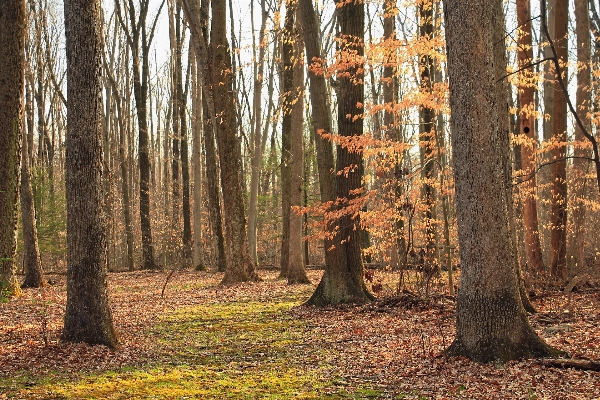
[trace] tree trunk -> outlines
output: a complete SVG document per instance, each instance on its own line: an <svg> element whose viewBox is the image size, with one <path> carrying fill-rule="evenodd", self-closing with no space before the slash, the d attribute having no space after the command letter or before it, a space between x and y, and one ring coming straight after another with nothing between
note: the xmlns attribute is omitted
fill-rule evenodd
<svg viewBox="0 0 600 400"><path fill-rule="evenodd" d="M193 58L194 62L191 72L193 77L192 86L192 120L191 120L193 140L193 216L193 241L194 245L193 250L193 262L195 270L206 270L203 242L202 209L202 134L203 119L202 116L203 111L202 102L202 89L200 83L200 79L201 69L199 63L200 61L192 50L188 56Z"/></svg>
<svg viewBox="0 0 600 400"><path fill-rule="evenodd" d="M0 298L10 295L18 295L20 290L16 274L16 264L15 260L16 244L18 186L20 157L20 138L22 134L23 95L24 75L24 47L26 23L26 9L24 0L5 0L0 3L0 94L0 155L0 204L0 260Z"/></svg>
<svg viewBox="0 0 600 400"><path fill-rule="evenodd" d="M67 151L66 164L67 239L68 248L67 300L62 340L106 345L114 349L118 343L113 325L107 289L107 255L106 222L102 207L104 200L102 189L102 102L101 64L102 41L101 6L99 0L66 0L64 7L67 60L68 111L66 146Z"/></svg>
<svg viewBox="0 0 600 400"><path fill-rule="evenodd" d="M360 243L360 224L359 207L355 204L360 196L359 192L362 187L363 167L362 151L351 151L344 145L337 145L336 181L336 211L340 216L328 226L336 232L331 243L325 243L333 247L327 249L326 268L320 283L307 304L321 306L345 303L365 303L375 298L368 291L364 282L362 257ZM364 54L364 4L359 2L347 3L343 1L336 1L341 31L340 33L342 57L348 57L347 65L338 72L339 89L338 106L338 122L339 136L350 139L363 134L363 117L364 89L363 85L364 67L361 58ZM359 57L354 57L354 52Z"/></svg>
<svg viewBox="0 0 600 400"><path fill-rule="evenodd" d="M591 123L587 115L590 111L591 97L591 52L589 6L587 0L575 0L575 10L577 45L577 57L578 65L577 76L576 109L588 132L591 130ZM590 162L579 158L574 158L573 163L572 176L570 183L573 192L572 219L572 234L568 250L569 275L574 275L585 267L584 247L585 241L585 204L586 180L585 176ZM589 150L586 150L587 141L577 123L575 129L575 140L573 153L575 157L589 157Z"/></svg>
<svg viewBox="0 0 600 400"><path fill-rule="evenodd" d="M27 137L23 135L22 142L20 195L23 235L23 263L25 271L25 278L21 288L36 288L45 286L45 282L38 244L37 230L36 226L34 202L29 168L28 143Z"/></svg>
<svg viewBox="0 0 600 400"><path fill-rule="evenodd" d="M525 240L526 262L529 270L538 274L544 272L544 267L539 232L537 209L537 188L535 171L536 165L537 134L534 103L534 88L536 83L532 81L533 75L529 69L525 69L520 75L520 82L524 83L519 87L520 113L519 134L523 134L527 141L520 146L523 174L529 179L521 184L520 189L525 195L523 202L523 219L525 231ZM517 0L517 19L520 30L518 53L519 65L522 69L533 61L532 39L531 34L532 28L530 8L530 0ZM531 179L528 178L531 173Z"/></svg>
<svg viewBox="0 0 600 400"><path fill-rule="evenodd" d="M264 61L266 44L264 43L264 38L268 14L267 15L265 0L261 0L261 25L259 37L259 53L257 58L255 49L254 52L255 63L254 70L254 92L253 105L254 123L253 127L252 144L253 149L250 188L250 198L248 206L248 238L251 256L254 263L258 266L257 249L257 213L258 193L260 177L260 171L262 163L263 147L261 144L262 106L262 89L264 76ZM252 9L254 3L252 2Z"/></svg>
<svg viewBox="0 0 600 400"><path fill-rule="evenodd" d="M506 81L500 78L505 74L506 59L503 42L504 22L501 0L454 0L446 2L445 14L452 129L452 144L456 193L456 205L460 248L461 280L457 306L456 339L445 353L452 356L462 355L479 362L504 361L526 357L541 357L551 355L553 350L539 338L529 324L520 298L517 272L515 266L516 249L512 244L509 219L513 217L512 210L510 179L510 150L508 125Z"/></svg>
<svg viewBox="0 0 600 400"><path fill-rule="evenodd" d="M314 132L317 156L320 196L322 203L335 202L336 196L335 177L332 173L334 169L333 154L333 146L331 141L322 137L323 133L332 133L331 125L330 108L324 75L309 68L308 72L312 125ZM301 22L306 50L306 56L309 66L314 62L321 63L324 58L321 52L319 38L319 28L312 0L298 0L299 16ZM329 250L333 244L330 239L325 239L324 244L326 265L336 262L335 256Z"/></svg>
<svg viewBox="0 0 600 400"><path fill-rule="evenodd" d="M293 39L294 54L293 73L293 96L294 102L292 108L292 129L290 133L291 139L290 203L290 207L302 207L303 154L304 110L304 64L303 43L301 39L301 26L297 21ZM303 232L302 215L292 210L290 214L289 226L289 259L288 284L306 284L311 283L307 276L302 251L302 240ZM294 10L288 8L288 12L295 14Z"/></svg>
<svg viewBox="0 0 600 400"><path fill-rule="evenodd" d="M287 278L290 266L290 226L291 210L292 148L292 144L291 140L293 125L292 126L294 97L296 93L294 91L294 47L294 13L295 6L293 1L286 1L286 13L284 22L282 50L283 71L282 86L282 112L281 135L281 192L282 222L280 274L280 278Z"/></svg>
<svg viewBox="0 0 600 400"><path fill-rule="evenodd" d="M551 275L556 279L563 281L567 279L566 248L567 206L566 157L567 104L565 94L563 94L559 82L555 79L554 88L553 131L554 146L552 152L553 157L552 172L552 195L551 234L551 259L550 263ZM556 0L555 13L555 29L554 40L558 58L561 64L565 80L567 76L568 46L567 40L568 28L568 0Z"/></svg>
<svg viewBox="0 0 600 400"><path fill-rule="evenodd" d="M435 163L433 151L435 147L435 109L421 104L419 111L419 140L422 184L421 191L421 197L424 207L424 213L425 262L430 265L435 259L436 248L435 209L435 192L433 184L435 180ZM432 94L433 86L433 58L426 52L419 58L421 94L425 99ZM420 3L418 8L419 28L420 41L428 41L433 39L433 6L429 3Z"/></svg>
<svg viewBox="0 0 600 400"><path fill-rule="evenodd" d="M231 69L231 61L228 41L226 35L226 0L212 0L211 46L211 72L212 92L217 124L216 128L219 154L221 165L220 171L225 215L226 260L227 264L222 284L232 284L238 282L260 280L255 271L250 253L246 229L246 220L241 180L241 155L236 132L235 107L232 91L233 73Z"/></svg>
<svg viewBox="0 0 600 400"><path fill-rule="evenodd" d="M544 264L546 266L550 265L550 260L551 212L552 184L552 174L550 165L541 169L539 173L538 190L538 195L540 199L539 206L541 241ZM552 139L554 98L554 74L552 62L545 62L544 66L543 99L542 99L544 114L543 123L543 140L547 146ZM547 3L547 12L546 19L550 36L554 38L555 0L539 0ZM543 49L543 57L548 58L553 57L552 50L548 44ZM551 158L551 149L546 148L546 150L542 156L541 162L548 162ZM544 272L549 273L548 268ZM547 42L546 37L543 41Z"/></svg>

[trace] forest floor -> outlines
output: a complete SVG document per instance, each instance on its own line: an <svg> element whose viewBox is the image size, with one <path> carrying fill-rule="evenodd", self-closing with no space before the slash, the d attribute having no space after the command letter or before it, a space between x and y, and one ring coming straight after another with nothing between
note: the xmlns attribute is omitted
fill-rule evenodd
<svg viewBox="0 0 600 400"><path fill-rule="evenodd" d="M319 309L303 306L320 279L321 271L308 271L313 285L287 286L274 272L258 271L265 281L228 287L218 286L222 274L183 271L174 273L160 296L168 273L153 272L111 273L108 277L114 322L120 338L120 345L116 352L103 347L59 342L66 297L65 275L49 275L54 285L41 289L27 290L23 295L0 305L0 398L77 399L81 398L112 399L261 398L284 399L289 398L508 399L577 399L600 398L600 373L544 366L539 359L497 364L475 364L463 358L447 358L440 355L454 337L455 303L435 287L428 300L406 293L399 297L393 297L397 273L375 272L375 282L382 284L381 300L367 305ZM600 360L600 291L590 288L572 294L570 299L558 292L548 292L533 301L540 313L530 316L531 324L547 342L577 358Z"/></svg>

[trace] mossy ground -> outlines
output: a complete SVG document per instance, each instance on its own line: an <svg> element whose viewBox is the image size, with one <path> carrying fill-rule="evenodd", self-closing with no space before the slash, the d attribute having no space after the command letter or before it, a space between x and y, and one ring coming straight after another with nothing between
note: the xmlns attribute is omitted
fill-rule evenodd
<svg viewBox="0 0 600 400"><path fill-rule="evenodd" d="M241 399L265 398L270 399L365 398L376 396L381 392L361 385L350 392L343 388L336 389L335 366L320 362L323 358L318 343L319 337L309 331L306 322L291 315L290 310L305 301L314 287L306 286L298 290L276 296L269 300L263 299L258 300L236 297L229 301L210 301L204 304L176 308L160 315L156 324L141 334L151 338L153 345L153 357L141 364L97 373L77 373L66 376L61 372L38 375L29 373L18 378L0 377L0 396L6 389L8 398L77 399L185 399L189 398L214 399L228 398ZM189 285L183 289L175 285L171 290L190 290ZM117 291L132 291L118 287Z"/></svg>

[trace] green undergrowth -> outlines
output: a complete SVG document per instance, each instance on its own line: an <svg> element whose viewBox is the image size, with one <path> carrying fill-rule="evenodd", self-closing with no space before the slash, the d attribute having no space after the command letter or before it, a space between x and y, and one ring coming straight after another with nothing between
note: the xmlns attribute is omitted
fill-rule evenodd
<svg viewBox="0 0 600 400"><path fill-rule="evenodd" d="M216 303L178 309L163 316L158 324L147 332L155 344L155 359L140 367L128 367L120 370L55 380L50 376L33 378L33 383L14 393L17 398L103 399L256 399L374 398L379 392L363 386L349 391L347 387L336 390L336 367L322 363L324 350L319 347L319 340L303 320L296 318L288 311L301 303L299 292L296 296L288 296L267 302L257 301L237 301Z"/></svg>

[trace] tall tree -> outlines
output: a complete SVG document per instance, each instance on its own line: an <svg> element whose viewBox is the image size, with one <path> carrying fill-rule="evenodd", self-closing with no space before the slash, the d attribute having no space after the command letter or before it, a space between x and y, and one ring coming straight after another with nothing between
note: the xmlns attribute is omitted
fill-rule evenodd
<svg viewBox="0 0 600 400"><path fill-rule="evenodd" d="M340 28L339 61L337 79L339 83L338 100L338 133L344 143L337 145L336 182L336 214L340 216L330 223L334 233L332 248L325 249L330 256L326 260L326 267L323 277L308 303L319 306L344 303L365 303L375 298L368 291L364 282L362 257L360 243L360 220L357 203L362 188L363 166L362 152L350 148L351 141L363 134L363 118L364 88L363 84L364 70L364 3L359 1L355 2L347 2L343 0L336 0L337 11Z"/></svg>
<svg viewBox="0 0 600 400"><path fill-rule="evenodd" d="M292 122L292 107L294 99L294 39L294 1L288 0L286 3L286 12L282 37L282 57L283 67L282 76L282 112L281 135L281 195L282 217L281 252L280 264L281 268L280 277L287 278L290 265L290 226L291 206L292 152L291 148Z"/></svg>
<svg viewBox="0 0 600 400"><path fill-rule="evenodd" d="M253 125L252 130L252 161L250 191L250 198L248 206L248 237L251 255L254 263L258 264L257 251L257 227L258 197L260 174L264 149L261 138L262 124L262 91L264 76L264 62L266 46L265 40L266 26L268 15L266 8L266 0L261 0L261 24L258 44L259 50L258 57L256 53L256 43L254 43L253 49L255 62L254 71ZM251 3L251 10L254 11L254 0ZM251 23L253 26L253 17Z"/></svg>
<svg viewBox="0 0 600 400"><path fill-rule="evenodd" d="M120 24L124 32L132 54L134 98L136 106L138 126L138 139L140 208L140 222L142 237L142 249L143 269L155 269L159 266L155 263L153 248L150 211L150 167L148 121L147 108L149 84L149 53L155 30L157 20L165 1L161 2L159 10L148 32L146 21L149 9L149 0L140 0L139 9L136 17L136 9L133 0L127 2L129 21L129 27L122 16L120 1L115 0L115 7Z"/></svg>
<svg viewBox="0 0 600 400"><path fill-rule="evenodd" d="M553 129L553 139L552 190L551 234L550 238L551 252L550 269L551 275L557 279L563 280L567 279L566 248L567 208L566 158L567 126L567 100L557 79L554 86ZM554 39L557 55L565 80L567 76L568 49L568 40L569 0L555 0Z"/></svg>
<svg viewBox="0 0 600 400"><path fill-rule="evenodd" d="M586 139L580 127L576 125L575 134L574 156L571 183L574 192L572 210L572 236L568 251L568 259L571 274L577 273L579 269L583 267L585 262L584 252L585 232L585 198L587 163L590 162L579 157L589 156L589 151L583 147ZM583 121L586 129L590 132L591 124L587 115L591 107L591 54L590 21L588 0L575 0L575 10L577 45L577 59L578 63L577 76L576 109Z"/></svg>
<svg viewBox="0 0 600 400"><path fill-rule="evenodd" d="M531 174L531 178L527 180L520 186L525 195L523 202L523 219L525 230L525 239L526 261L529 269L537 273L543 273L544 267L539 232L537 209L537 188L535 171L536 167L537 130L536 128L534 100L534 84L531 71L526 69L520 74L519 101L521 108L519 116L520 120L520 133L528 140L520 146L521 150L522 169L526 175ZM530 7L530 0L517 0L517 20L520 30L518 52L519 67L524 67L532 63L533 58L532 35L531 37L532 27Z"/></svg>
<svg viewBox="0 0 600 400"><path fill-rule="evenodd" d="M292 106L292 118L291 143L290 203L291 208L302 206L303 169L304 106L304 59L303 42L301 38L301 25L296 21L293 42L294 57L293 72L293 94L294 102ZM305 263L303 259L302 236L303 237L302 216L295 211L291 211L289 225L289 255L288 284L311 283L306 274ZM295 13L295 7L288 12Z"/></svg>
<svg viewBox="0 0 600 400"><path fill-rule="evenodd" d="M102 177L103 173L102 158L102 55L103 47L102 43L101 4L99 0L65 0L64 8L67 62L67 107L69 111L67 116L66 157L67 243L68 247L67 270L67 301L62 338L67 341L106 345L113 348L118 344L112 320L107 289L107 253L106 224L103 208Z"/></svg>
<svg viewBox="0 0 600 400"><path fill-rule="evenodd" d="M502 77L505 73L506 63L504 41L504 18L501 0L450 0L445 3L445 15L452 128L452 144L456 193L456 205L460 249L461 280L457 304L456 339L447 350L448 355L462 355L481 362L503 361L525 357L548 356L553 351L537 335L530 326L520 297L517 272L515 265L516 249L512 243L510 229L513 216L511 199L509 138L506 81Z"/></svg>
<svg viewBox="0 0 600 400"><path fill-rule="evenodd" d="M38 242L34 202L29 166L28 138L23 134L22 141L21 168L20 184L21 182L20 195L23 236L23 263L25 271L25 278L21 288L40 287L46 284L43 274L43 270L40 257Z"/></svg>
<svg viewBox="0 0 600 400"><path fill-rule="evenodd" d="M15 251L16 246L17 207L19 180L20 146L23 106L24 66L24 48L26 21L25 0L7 0L0 3L0 94L0 155L0 199L0 256L0 295L4 295L6 290L9 294L18 294L19 288L16 273Z"/></svg>
<svg viewBox="0 0 600 400"><path fill-rule="evenodd" d="M318 73L318 66L315 70L310 67L308 71L312 126L317 156L317 163L320 197L322 203L333 203L336 199L335 177L332 173L334 170L333 143L321 135L332 133L329 101L324 74ZM298 0L298 14L302 27L308 65L320 64L324 59L320 45L319 36L320 29L312 0ZM327 237L324 241L325 259L326 265L336 262L335 255L329 251L333 243Z"/></svg>
<svg viewBox="0 0 600 400"><path fill-rule="evenodd" d="M219 155L221 166L220 172L225 216L226 259L227 263L225 274L222 283L227 284L258 279L250 253L246 229L246 218L245 214L241 178L241 158L235 118L235 107L232 90L233 75L230 50L226 34L226 0L213 0L212 7L211 39L210 48L211 56L210 60L212 92Z"/></svg>
<svg viewBox="0 0 600 400"><path fill-rule="evenodd" d="M430 102L426 101L419 109L419 136L422 188L421 193L424 209L424 221L425 253L427 262L431 262L435 256L436 247L435 212L435 192L433 184L435 179L435 161L434 157L435 141L435 110L430 106ZM420 39L425 42L433 39L434 28L433 23L433 2L429 0L420 0L418 7L419 29ZM421 92L425 98L433 92L433 58L430 51L426 51L419 58Z"/></svg>

